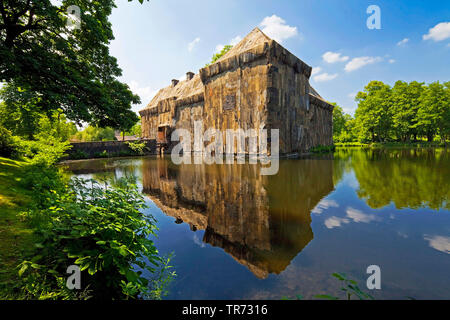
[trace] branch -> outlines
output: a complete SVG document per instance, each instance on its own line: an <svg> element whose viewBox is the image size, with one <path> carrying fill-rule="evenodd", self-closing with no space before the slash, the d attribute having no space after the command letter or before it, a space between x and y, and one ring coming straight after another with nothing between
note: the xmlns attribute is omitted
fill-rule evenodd
<svg viewBox="0 0 450 320"><path fill-rule="evenodd" d="M27 3L26 3L24 8L16 14L14 14L12 21L13 23L17 23L17 22L21 16L23 16L26 12L30 10L30 6L31 0L27 0Z"/></svg>
<svg viewBox="0 0 450 320"><path fill-rule="evenodd" d="M32 7L30 10L30 12L27 25L26 26L26 27L30 27L32 25L34 17L35 7Z"/></svg>
<svg viewBox="0 0 450 320"><path fill-rule="evenodd" d="M0 10L3 20L4 20L4 24L7 25L9 21L8 21L5 9L3 3L3 1L0 1Z"/></svg>

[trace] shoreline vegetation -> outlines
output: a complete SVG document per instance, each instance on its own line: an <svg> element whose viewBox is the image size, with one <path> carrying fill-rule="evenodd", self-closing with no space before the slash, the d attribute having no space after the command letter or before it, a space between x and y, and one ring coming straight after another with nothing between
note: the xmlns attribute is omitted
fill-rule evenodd
<svg viewBox="0 0 450 320"><path fill-rule="evenodd" d="M345 113L342 108L335 103L331 103L335 106L333 113L333 139L335 143L358 143L362 145L371 144L395 145L408 144L422 144L426 141L432 145L439 143L445 145L450 141L450 82L441 83L437 81L426 85L415 81L409 82L397 81L393 87L380 81L371 81L356 95L355 100L358 104L357 108L353 117Z"/></svg>
<svg viewBox="0 0 450 320"><path fill-rule="evenodd" d="M45 140L31 142L17 140L11 153L15 159L0 157L0 209L2 213L0 219L0 299L108 299L160 299L167 294L167 287L176 275L170 266L171 256L161 257L151 239L156 236L157 229L154 218L143 211L146 207L144 198L137 188L134 176L108 181L72 179L64 169L56 166L57 161L63 156L68 147L68 143L55 140L50 144ZM68 266L77 265L81 272L82 290L69 290L66 285Z"/></svg>
<svg viewBox="0 0 450 320"><path fill-rule="evenodd" d="M416 142L381 142L383 143L377 142L372 143L350 142L338 142L334 144L336 148L361 147L366 148L445 148L450 147L450 142L436 142L418 141Z"/></svg>

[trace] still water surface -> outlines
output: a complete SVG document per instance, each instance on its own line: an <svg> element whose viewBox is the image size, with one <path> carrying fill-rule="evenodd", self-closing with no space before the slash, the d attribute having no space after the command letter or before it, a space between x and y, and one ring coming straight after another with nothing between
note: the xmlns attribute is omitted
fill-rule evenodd
<svg viewBox="0 0 450 320"><path fill-rule="evenodd" d="M169 159L139 158L76 161L69 164L69 168L76 176L100 179L136 175L140 188L148 200L149 208L145 211L156 218L159 229L156 245L162 254L175 253L173 264L178 274L170 289L169 299L277 299L298 294L310 299L316 294L333 294L341 296L339 282L330 275L334 272L343 272L359 282L364 291L367 277L366 268L375 264L381 267L381 290L369 291L377 299L404 299L409 296L418 299L450 299L450 151L439 149L416 150L402 149L338 149L334 155L281 161L279 173L274 176L260 176L258 165L174 165Z"/></svg>

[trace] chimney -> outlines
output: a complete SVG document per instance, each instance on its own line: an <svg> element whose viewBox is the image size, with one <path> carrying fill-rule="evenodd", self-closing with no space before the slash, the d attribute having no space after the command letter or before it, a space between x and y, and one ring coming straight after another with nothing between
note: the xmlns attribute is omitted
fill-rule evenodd
<svg viewBox="0 0 450 320"><path fill-rule="evenodd" d="M192 79L193 78L195 74L194 73L189 71L189 72L186 73L186 78L188 81Z"/></svg>
<svg viewBox="0 0 450 320"><path fill-rule="evenodd" d="M174 87L178 84L179 80L173 79L172 80L172 87Z"/></svg>

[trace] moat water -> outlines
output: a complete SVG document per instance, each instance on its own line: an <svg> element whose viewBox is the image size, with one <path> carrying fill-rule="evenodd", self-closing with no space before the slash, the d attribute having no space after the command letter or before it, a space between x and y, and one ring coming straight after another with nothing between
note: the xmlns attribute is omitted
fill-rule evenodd
<svg viewBox="0 0 450 320"><path fill-rule="evenodd" d="M170 286L169 299L279 299L300 294L307 300L317 294L330 294L343 297L339 281L330 275L335 272L345 273L359 283L360 288L378 299L450 299L450 151L442 149L337 149L335 154L301 159L281 160L278 175L261 177L258 165L243 164L223 165L175 165L168 159L158 159L153 157L91 160L71 162L67 167L77 176L102 180L134 175L150 207L145 211L156 218L159 231L155 243L162 254L175 253L172 263L178 275ZM367 268L372 264L381 268L381 290L368 290L366 286Z"/></svg>

